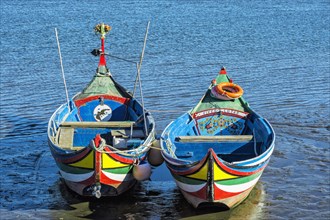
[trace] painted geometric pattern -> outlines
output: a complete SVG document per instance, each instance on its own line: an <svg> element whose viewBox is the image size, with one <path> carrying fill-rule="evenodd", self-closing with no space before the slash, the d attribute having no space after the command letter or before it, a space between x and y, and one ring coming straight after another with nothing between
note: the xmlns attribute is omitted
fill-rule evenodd
<svg viewBox="0 0 330 220"><path fill-rule="evenodd" d="M207 136L208 135L237 135L241 134L241 133L244 128L244 126L245 120L239 118L231 117L233 116L218 115L214 115L208 117L202 118L197 121L199 130L201 135Z"/></svg>
<svg viewBox="0 0 330 220"><path fill-rule="evenodd" d="M208 176L213 178L213 196L214 200L219 202L223 199L236 196L254 187L257 182L262 174L262 170L258 172L251 175L245 176L234 175L229 173L225 171L213 161L213 173L209 173L209 165L210 161L208 159L203 166L199 170L192 174L184 175L179 175L172 172L172 174L179 188L187 193L200 199L207 200L208 190L207 184L208 182Z"/></svg>
<svg viewBox="0 0 330 220"><path fill-rule="evenodd" d="M95 153L91 150L85 157L67 164L58 162L58 165L60 169L61 174L63 178L69 181L76 182L81 182L86 180L90 178L94 175L95 171ZM102 154L102 162L101 166L102 168L101 173L101 177L100 182L107 184L118 184L124 181L131 181L133 178L131 172L133 165L131 164L122 163L114 159L110 156L106 154Z"/></svg>

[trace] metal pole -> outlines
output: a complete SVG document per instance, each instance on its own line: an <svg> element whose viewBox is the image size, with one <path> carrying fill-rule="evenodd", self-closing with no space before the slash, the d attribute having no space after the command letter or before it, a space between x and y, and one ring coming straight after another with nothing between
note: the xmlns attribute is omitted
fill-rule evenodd
<svg viewBox="0 0 330 220"><path fill-rule="evenodd" d="M139 76L139 81L140 93L142 105L143 116L144 120L144 125L146 134L148 137L148 131L146 121L146 117L144 104L143 95L142 89L142 85L140 77L140 74L138 74ZM137 69L138 67L138 63L136 63Z"/></svg>
<svg viewBox="0 0 330 220"><path fill-rule="evenodd" d="M136 63L137 73L137 74L134 86L133 93L133 98L136 89L137 81L139 81L140 93L142 105L143 114L145 130L147 136L148 134L148 130L146 122L146 118L145 111L143 95L142 89L142 85L140 76L140 72L144 55L146 44L148 32L149 27L150 23L150 21L149 20L146 28L146 32L145 34L143 47L140 58L140 62L138 63Z"/></svg>
<svg viewBox="0 0 330 220"><path fill-rule="evenodd" d="M56 39L57 41L59 55L61 68L62 76L64 84L66 95L67 103L69 111L71 111L69 99L67 87L65 77L63 65L60 46L58 35L57 28L55 28Z"/></svg>
<svg viewBox="0 0 330 220"><path fill-rule="evenodd" d="M146 44L148 32L149 27L150 23L150 21L148 21L146 29L146 31L144 39L144 43L140 58L140 61L137 67L137 74L134 86L133 93L133 98L135 93L137 82L140 78L140 72L141 68L144 55Z"/></svg>

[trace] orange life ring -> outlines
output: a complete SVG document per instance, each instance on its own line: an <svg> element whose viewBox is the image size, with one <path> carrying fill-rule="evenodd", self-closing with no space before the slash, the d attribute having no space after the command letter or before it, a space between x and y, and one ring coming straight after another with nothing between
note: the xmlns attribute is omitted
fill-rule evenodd
<svg viewBox="0 0 330 220"><path fill-rule="evenodd" d="M236 99L242 96L244 92L244 90L238 85L233 83L227 82L223 82L215 86L214 87L214 93L217 93L216 97L220 99L223 99L220 97L225 97L229 99Z"/></svg>

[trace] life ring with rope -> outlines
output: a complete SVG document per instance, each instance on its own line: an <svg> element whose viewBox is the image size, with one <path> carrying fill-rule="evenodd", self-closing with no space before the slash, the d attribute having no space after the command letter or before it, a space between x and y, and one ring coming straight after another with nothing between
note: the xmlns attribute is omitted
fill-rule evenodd
<svg viewBox="0 0 330 220"><path fill-rule="evenodd" d="M233 83L227 82L222 82L212 88L211 92L214 97L221 100L230 100L239 98L243 95L244 91L239 85Z"/></svg>

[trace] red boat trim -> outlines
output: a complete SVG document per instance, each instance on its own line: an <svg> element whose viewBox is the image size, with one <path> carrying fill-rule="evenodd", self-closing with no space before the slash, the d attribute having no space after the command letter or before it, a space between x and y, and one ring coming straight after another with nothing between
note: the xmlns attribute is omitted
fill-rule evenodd
<svg viewBox="0 0 330 220"><path fill-rule="evenodd" d="M243 172L232 169L227 166L219 160L219 159L213 150L214 149L208 149L212 151L212 154L214 158L217 165L222 169L227 172L227 173L236 175L241 176L248 176L256 173L261 171L262 170L266 167L267 163L266 163L260 168L254 171L248 172Z"/></svg>
<svg viewBox="0 0 330 220"><path fill-rule="evenodd" d="M105 147L104 150L106 151L107 155L119 162L127 164L133 164L137 161L134 160L136 159L132 157L133 158L126 158L121 156L113 151L108 147ZM138 159L143 160L147 157L145 156L144 155L143 157Z"/></svg>
<svg viewBox="0 0 330 220"><path fill-rule="evenodd" d="M233 109L227 108L217 108L215 109L208 109L201 111L193 113L192 117L196 120L217 114L223 114L221 115L231 116L239 118L245 118L250 114L247 112L245 112Z"/></svg>
<svg viewBox="0 0 330 220"><path fill-rule="evenodd" d="M101 182L101 178L102 168L101 169L102 163L102 155L100 154L103 154L97 151L95 151L95 181L98 182L96 183Z"/></svg>
<svg viewBox="0 0 330 220"><path fill-rule="evenodd" d="M102 96L104 99L111 100L118 102L122 104L127 104L129 102L130 98L120 97L111 95L102 94L98 95L92 96L89 97L77 100L74 101L77 108L81 106L87 102L94 101L92 100L97 100Z"/></svg>

